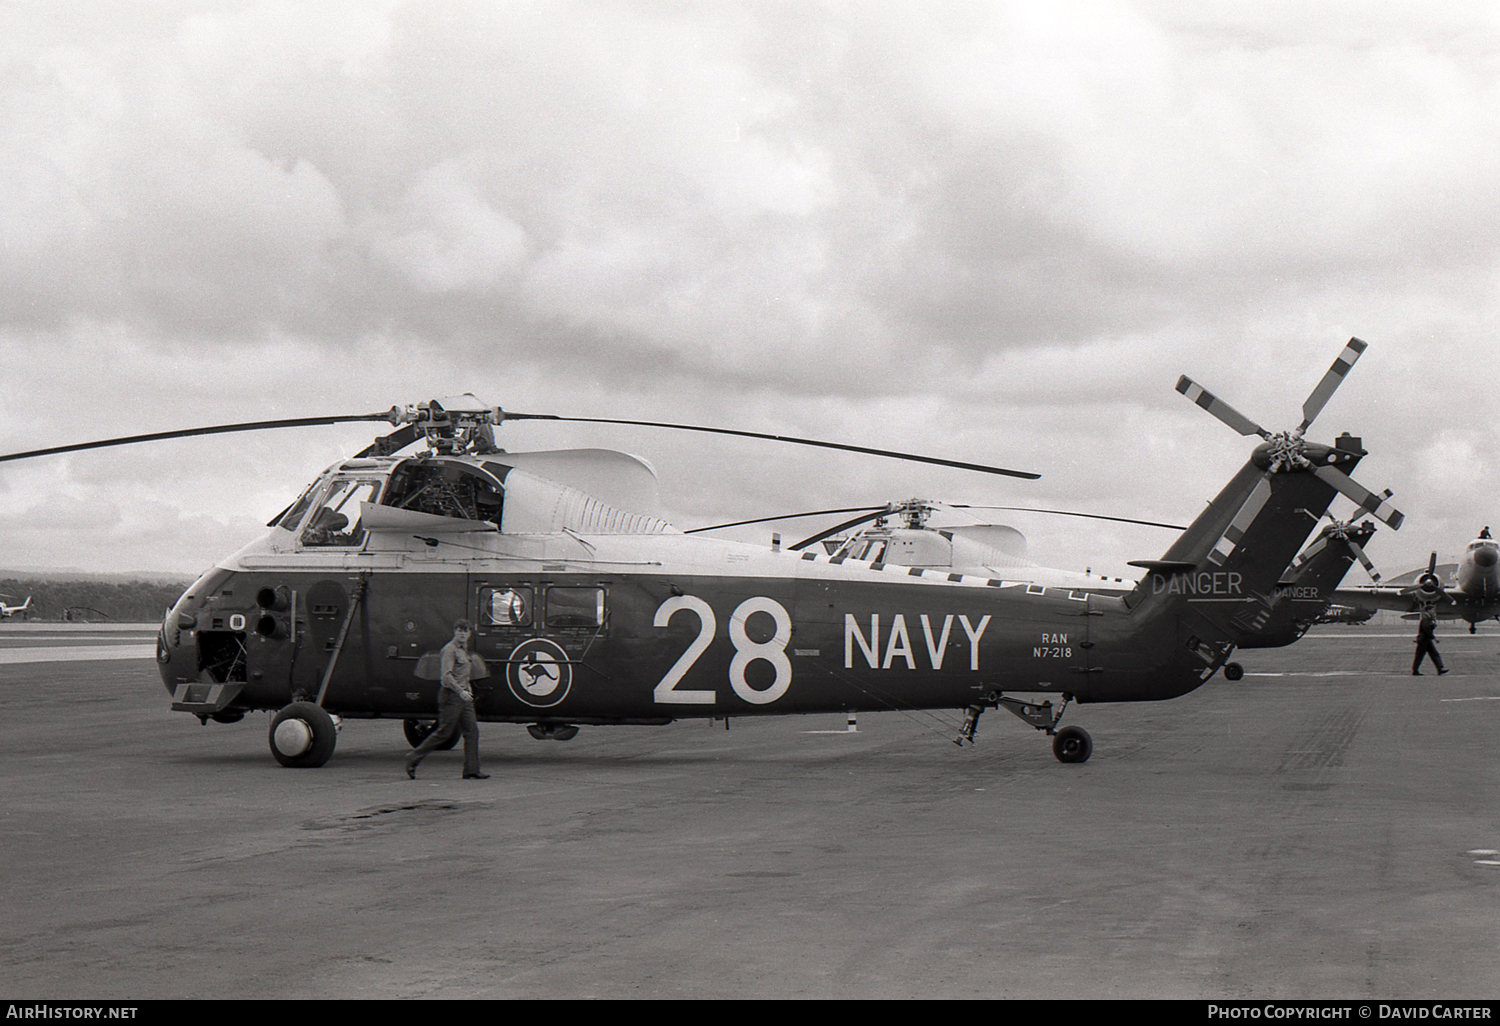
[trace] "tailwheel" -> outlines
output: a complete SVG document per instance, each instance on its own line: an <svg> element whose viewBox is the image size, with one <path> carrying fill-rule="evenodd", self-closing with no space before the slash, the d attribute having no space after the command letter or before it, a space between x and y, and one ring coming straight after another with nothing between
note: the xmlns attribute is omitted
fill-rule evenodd
<svg viewBox="0 0 1500 1026"><path fill-rule="evenodd" d="M1242 665L1235 662L1226 663L1223 669L1223 673L1226 680L1233 681L1237 681L1243 678L1244 672Z"/></svg>
<svg viewBox="0 0 1500 1026"><path fill-rule="evenodd" d="M437 720L421 720L409 718L403 721L403 734L408 743L414 748L421 744L437 727ZM438 746L438 750L446 751L453 749L461 738L460 733L456 732L449 740Z"/></svg>
<svg viewBox="0 0 1500 1026"><path fill-rule="evenodd" d="M1069 726L1058 730L1054 736L1053 749L1057 760L1066 763L1082 763L1088 760L1092 752L1092 739L1086 730L1077 726Z"/></svg>
<svg viewBox="0 0 1500 1026"><path fill-rule="evenodd" d="M297 768L314 768L324 766L332 756L336 742L338 728L333 717L324 709L311 702L299 701L289 705L277 713L270 724L269 741L272 754L282 766Z"/></svg>

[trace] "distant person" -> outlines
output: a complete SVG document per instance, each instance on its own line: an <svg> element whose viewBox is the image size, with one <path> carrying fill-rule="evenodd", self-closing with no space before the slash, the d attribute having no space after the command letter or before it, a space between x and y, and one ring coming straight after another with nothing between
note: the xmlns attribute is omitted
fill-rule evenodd
<svg viewBox="0 0 1500 1026"><path fill-rule="evenodd" d="M455 623L453 639L441 650L441 685L439 691L439 719L437 727L406 757L405 768L408 777L415 779L417 766L428 754L451 740L456 732L462 731L464 750L463 779L487 779L489 775L480 771L478 733L471 682L474 661L467 651L472 626L467 620L461 619Z"/></svg>
<svg viewBox="0 0 1500 1026"><path fill-rule="evenodd" d="M1423 612L1420 619L1416 643L1416 652L1412 668L1412 675L1421 675L1420 665L1424 656L1430 657L1440 676L1447 671L1439 654L1435 639L1435 615Z"/></svg>

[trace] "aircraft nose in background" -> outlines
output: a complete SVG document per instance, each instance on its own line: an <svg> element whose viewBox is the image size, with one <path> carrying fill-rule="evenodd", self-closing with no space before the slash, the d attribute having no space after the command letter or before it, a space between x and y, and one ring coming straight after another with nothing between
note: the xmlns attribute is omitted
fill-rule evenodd
<svg viewBox="0 0 1500 1026"><path fill-rule="evenodd" d="M1487 569L1495 566L1500 559L1500 551L1493 547L1486 546L1474 550L1473 559L1476 566Z"/></svg>

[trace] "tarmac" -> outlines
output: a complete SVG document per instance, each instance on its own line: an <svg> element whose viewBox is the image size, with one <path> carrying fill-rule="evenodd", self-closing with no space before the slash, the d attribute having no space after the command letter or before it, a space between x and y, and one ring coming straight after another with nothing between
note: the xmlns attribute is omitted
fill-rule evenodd
<svg viewBox="0 0 1500 1026"><path fill-rule="evenodd" d="M850 734L842 717L789 717L582 730L573 742L533 741L521 726L480 725L487 781L460 781L461 751L435 754L407 781L398 721L346 720L333 760L321 770L284 770L270 758L266 714L225 726L174 713L149 654L154 628L27 639L0 624L0 652L27 649L69 653L0 663L1 988L14 1000L275 997L613 997L1481 999L1500 996L1500 633L1439 633L1452 674L1411 677L1409 628L1326 627L1290 648L1241 653L1247 675L1162 704L1073 706L1064 719L1093 733L1094 757L1083 766L1057 763L1047 738L1000 710L984 714L974 746L957 747L958 713L863 714ZM100 652L134 646L146 655L99 657Z"/></svg>

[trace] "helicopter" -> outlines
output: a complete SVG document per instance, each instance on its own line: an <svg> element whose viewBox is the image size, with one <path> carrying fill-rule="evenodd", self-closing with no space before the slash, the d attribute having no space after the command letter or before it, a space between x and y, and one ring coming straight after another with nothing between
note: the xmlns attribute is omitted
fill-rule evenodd
<svg viewBox="0 0 1500 1026"><path fill-rule="evenodd" d="M460 617L473 622L477 719L525 725L535 738L565 740L587 725L663 725L679 719L894 710L957 710L964 715L956 743L972 743L982 712L1002 707L1053 739L1053 753L1063 763L1085 763L1094 745L1086 729L1060 722L1070 704L1166 700L1188 693L1210 680L1271 610L1277 584L1337 493L1342 492L1394 528L1402 514L1347 476L1366 453L1347 432L1329 446L1302 437L1366 345L1354 338L1304 404L1301 427L1272 435L1183 376L1177 389L1239 433L1263 435L1244 465L1159 559L1133 562L1147 572L1130 592L1113 596L982 575L690 536L633 503L652 488L654 475L644 460L608 450L509 453L495 445L495 428L515 419L644 424L768 438L1031 478L1036 474L860 447L714 428L510 412L467 397L348 417L216 426L3 455L0 461L169 437L358 420L388 420L397 430L328 469L254 539L202 575L167 612L158 634L155 659L174 709L208 722L234 723L253 710L270 711L269 748L280 765L307 769L328 763L344 718L394 718L414 745L437 714L437 654ZM421 438L428 448L413 456L399 452Z"/></svg>
<svg viewBox="0 0 1500 1026"><path fill-rule="evenodd" d="M788 546L788 551L798 551L819 542L830 555L887 562L1023 581L1028 584L1119 596L1138 588L1139 580L1046 567L1025 558L1026 537L1010 525L982 523L932 526L932 515L944 511L996 510L1019 511L1118 522L1183 531L1183 526L1116 516L1024 506L975 505L914 498L881 506L841 508L762 517L691 529L687 534L755 524L854 512L860 514ZM1334 520L1320 531L1279 581L1270 599L1270 614L1238 643L1240 649L1283 647L1299 640L1312 625L1320 623L1359 623L1369 619L1374 611L1334 603L1335 591L1355 562L1359 561L1375 584L1381 579L1364 549L1376 530L1370 520L1356 526L1352 521L1363 511L1357 510L1349 521ZM1231 660L1222 667L1225 678L1234 682L1243 678L1244 666ZM844 532L853 527L860 529L845 538Z"/></svg>

